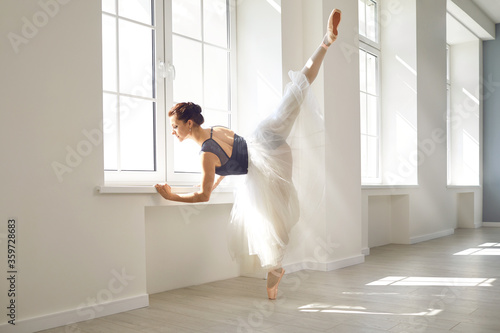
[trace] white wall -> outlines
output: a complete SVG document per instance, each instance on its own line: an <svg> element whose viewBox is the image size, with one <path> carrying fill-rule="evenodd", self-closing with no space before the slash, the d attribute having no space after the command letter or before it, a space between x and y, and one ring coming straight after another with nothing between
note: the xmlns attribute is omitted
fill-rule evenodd
<svg viewBox="0 0 500 333"><path fill-rule="evenodd" d="M367 231L369 235L368 244L369 248L380 246L393 243L391 235L392 233L392 196L386 195L379 196L372 196L368 197L368 202L367 211L370 218Z"/></svg>
<svg viewBox="0 0 500 333"><path fill-rule="evenodd" d="M457 44L450 46L451 59L450 69L451 83L451 140L450 145L451 151L452 165L450 181L450 185L478 185L480 182L480 144L481 140L480 131L480 105L482 102L480 99L480 88L481 68L480 58L482 42L478 40L470 42Z"/></svg>
<svg viewBox="0 0 500 333"><path fill-rule="evenodd" d="M98 195L94 189L103 182L103 168L102 145L99 139L102 118L101 51L101 24L100 1L71 1L49 2L53 5L44 10L39 4L48 2L7 0L0 3L0 50L0 70L2 74L0 81L1 119L0 124L2 161L1 240L1 270L6 273L6 219L15 216L19 222L17 250L18 257L17 314L16 332L31 332L42 328L34 318L55 313L61 314L54 322L60 325L72 321L81 321L117 310L121 311L147 305L144 232L144 197L139 195L117 196ZM13 48L7 37L10 32L16 34L22 43ZM55 161L65 166L65 173L59 172L60 180L53 167ZM1 308L7 305L7 293L2 291L0 299ZM95 307L95 302L113 302L109 306ZM6 279L1 279L0 290L6 291ZM0 326L1 332L8 332L14 326ZM85 136L84 130L94 134L91 140ZM0 325L5 324L8 318L2 314ZM122 281L117 280L116 274L128 277ZM54 321L49 320L43 325L51 325Z"/></svg>
<svg viewBox="0 0 500 333"><path fill-rule="evenodd" d="M453 229L456 225L456 220L452 219L456 211L452 209L456 204L447 190L447 167L446 128L445 116L447 104L446 91L446 0L435 1L425 0L417 2L416 10L417 26L417 95L418 131L419 157L418 179L421 190L415 199L411 199L414 214L411 223L411 237L438 232L444 229Z"/></svg>
<svg viewBox="0 0 500 333"><path fill-rule="evenodd" d="M232 204L199 204L197 205L182 205L166 207L147 207L145 217L146 221L147 293L151 294L193 285L239 276L240 269L238 263L231 258L228 250L226 234Z"/></svg>
<svg viewBox="0 0 500 333"><path fill-rule="evenodd" d="M413 185L418 183L418 170L416 161L417 139L417 85L416 24L416 0L398 1L382 1L381 6L382 19L380 43L381 51L380 67L381 83L381 102L382 118L381 122L382 138L382 183L389 185Z"/></svg>
<svg viewBox="0 0 500 333"><path fill-rule="evenodd" d="M339 245L331 255L332 262L346 260L350 258L359 263L364 260L361 255L362 240L361 211L361 187L360 118L359 95L359 57L357 53L352 54L352 50L358 48L357 33L358 22L357 9L358 1L323 1L323 22L325 27L329 14L333 8L340 8L343 12L339 37L327 54L324 64L324 81L325 91L324 104L326 137L325 138L325 157L326 179L325 199L327 207L325 237L331 237L332 241Z"/></svg>

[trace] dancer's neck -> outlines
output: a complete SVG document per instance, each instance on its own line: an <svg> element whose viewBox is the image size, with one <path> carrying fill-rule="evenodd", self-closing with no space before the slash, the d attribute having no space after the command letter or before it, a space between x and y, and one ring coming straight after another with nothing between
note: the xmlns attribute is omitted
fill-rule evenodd
<svg viewBox="0 0 500 333"><path fill-rule="evenodd" d="M192 131L188 138L194 141L200 146L208 139L210 138L210 129L205 129L200 126L192 127Z"/></svg>

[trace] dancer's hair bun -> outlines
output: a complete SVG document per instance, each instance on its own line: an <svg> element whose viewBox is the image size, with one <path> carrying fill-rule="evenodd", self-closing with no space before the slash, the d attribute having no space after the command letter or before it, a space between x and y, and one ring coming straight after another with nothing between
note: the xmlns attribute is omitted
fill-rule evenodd
<svg viewBox="0 0 500 333"><path fill-rule="evenodd" d="M169 118L170 117L177 114L177 119L186 122L191 119L198 125L202 125L204 122L204 118L202 114L202 110L200 106L194 103L190 102L182 102L184 103L179 103L172 107L168 113Z"/></svg>

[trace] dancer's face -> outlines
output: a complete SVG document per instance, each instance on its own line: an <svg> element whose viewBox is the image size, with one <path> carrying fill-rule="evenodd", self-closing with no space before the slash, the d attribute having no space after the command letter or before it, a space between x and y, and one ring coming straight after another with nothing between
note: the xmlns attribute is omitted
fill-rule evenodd
<svg viewBox="0 0 500 333"><path fill-rule="evenodd" d="M170 121L172 128L172 135L176 136L179 140L181 142L189 136L191 132L190 129L192 121L190 119L186 122L177 119L177 115L174 115L170 117Z"/></svg>

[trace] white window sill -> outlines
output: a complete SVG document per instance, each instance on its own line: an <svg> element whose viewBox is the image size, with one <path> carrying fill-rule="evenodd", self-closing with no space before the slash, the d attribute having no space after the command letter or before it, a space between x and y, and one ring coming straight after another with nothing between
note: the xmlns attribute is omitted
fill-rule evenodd
<svg viewBox="0 0 500 333"><path fill-rule="evenodd" d="M379 184L375 184L373 185L362 185L361 188L363 190L381 190L401 189L412 189L419 188L419 185L389 185Z"/></svg>
<svg viewBox="0 0 500 333"><path fill-rule="evenodd" d="M155 198L153 206L195 205L218 204L230 204L234 203L234 194L233 196L234 188L231 186L219 186L212 192L210 200L208 202L196 203L185 203L166 200L161 197L153 186L116 186L97 186L96 189L98 193L103 194L146 194L153 195ZM199 187L187 186L172 186L172 192L178 194L195 192L199 190Z"/></svg>
<svg viewBox="0 0 500 333"><path fill-rule="evenodd" d="M481 187L481 185L447 185L447 188L450 189L480 189Z"/></svg>

